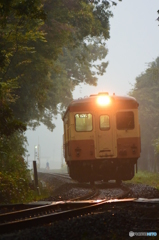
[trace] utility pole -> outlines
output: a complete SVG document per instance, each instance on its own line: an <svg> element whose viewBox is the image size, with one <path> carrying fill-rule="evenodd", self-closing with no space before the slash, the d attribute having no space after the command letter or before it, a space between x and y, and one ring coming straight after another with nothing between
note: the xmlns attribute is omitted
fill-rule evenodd
<svg viewBox="0 0 159 240"><path fill-rule="evenodd" d="M35 145L34 148L34 160L37 161L37 168L40 168L40 145L38 144L39 145Z"/></svg>

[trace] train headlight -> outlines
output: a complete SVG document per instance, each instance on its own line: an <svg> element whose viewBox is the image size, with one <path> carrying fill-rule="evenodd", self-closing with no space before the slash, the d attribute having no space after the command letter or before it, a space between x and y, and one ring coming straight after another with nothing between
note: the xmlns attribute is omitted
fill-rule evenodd
<svg viewBox="0 0 159 240"><path fill-rule="evenodd" d="M98 104L102 106L106 106L110 104L110 97L106 95L100 95L99 97L98 95L97 102Z"/></svg>

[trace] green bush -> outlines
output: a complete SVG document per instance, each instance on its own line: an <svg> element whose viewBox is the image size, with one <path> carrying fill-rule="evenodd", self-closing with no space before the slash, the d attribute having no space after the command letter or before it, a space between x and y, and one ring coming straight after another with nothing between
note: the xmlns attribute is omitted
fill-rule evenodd
<svg viewBox="0 0 159 240"><path fill-rule="evenodd" d="M22 156L25 156L25 147L24 145L26 142L24 135L20 133L16 133L11 136L7 137L5 136L1 137L0 142L0 204L13 203L25 202L32 197L32 193L29 186L29 177L28 179L29 170L27 169L27 165Z"/></svg>
<svg viewBox="0 0 159 240"><path fill-rule="evenodd" d="M29 187L29 182L23 170L23 173L19 175L19 173L17 172L0 172L0 202L1 204L25 202L29 198L27 197L31 197L31 191Z"/></svg>

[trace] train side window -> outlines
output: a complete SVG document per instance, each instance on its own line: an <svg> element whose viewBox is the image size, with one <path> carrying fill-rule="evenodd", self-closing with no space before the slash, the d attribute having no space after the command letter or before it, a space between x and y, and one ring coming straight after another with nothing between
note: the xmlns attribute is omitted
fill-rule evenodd
<svg viewBox="0 0 159 240"><path fill-rule="evenodd" d="M110 119L108 115L101 115L100 118L100 129L103 130L109 130L110 128Z"/></svg>
<svg viewBox="0 0 159 240"><path fill-rule="evenodd" d="M134 113L130 111L128 112L118 112L116 116L117 125L117 129L120 130L130 129L134 129Z"/></svg>
<svg viewBox="0 0 159 240"><path fill-rule="evenodd" d="M76 114L75 117L75 128L77 132L92 131L93 127L92 120L92 114L87 113L86 115L85 113L83 114L79 113L81 114Z"/></svg>

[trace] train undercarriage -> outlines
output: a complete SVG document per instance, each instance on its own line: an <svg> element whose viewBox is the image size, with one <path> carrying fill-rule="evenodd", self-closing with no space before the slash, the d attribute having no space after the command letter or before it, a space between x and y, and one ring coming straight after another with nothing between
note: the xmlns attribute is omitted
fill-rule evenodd
<svg viewBox="0 0 159 240"><path fill-rule="evenodd" d="M137 162L137 160L131 159L124 159L124 161L121 159L110 160L106 159L107 160L81 161L76 162L74 161L68 162L68 171L71 178L79 182L92 182L102 180L106 182L110 180L116 180L117 183L121 183L122 180L130 180L134 177L135 171L135 165Z"/></svg>

